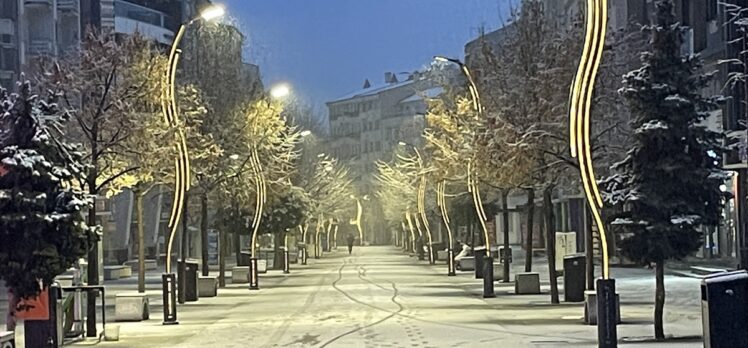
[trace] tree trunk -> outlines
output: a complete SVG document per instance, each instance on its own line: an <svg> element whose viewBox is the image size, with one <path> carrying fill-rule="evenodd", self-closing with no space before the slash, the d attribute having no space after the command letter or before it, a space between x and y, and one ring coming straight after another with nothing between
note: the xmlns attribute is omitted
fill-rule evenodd
<svg viewBox="0 0 748 348"><path fill-rule="evenodd" d="M559 298L555 260L555 219L553 209L552 196L553 186L548 184L543 191L543 211L545 216L546 234L546 252L548 260L550 284L551 290L551 300L554 305L560 303Z"/></svg>
<svg viewBox="0 0 748 348"><path fill-rule="evenodd" d="M201 256L202 260L201 265L201 272L202 276L209 276L209 250L208 239L208 196L207 192L201 192L201 218L200 222L201 244Z"/></svg>
<svg viewBox="0 0 748 348"><path fill-rule="evenodd" d="M503 277L502 281L506 283L510 281L510 264L511 256L509 238L509 219L508 202L508 198L509 190L507 189L501 191L502 207L502 214L503 222L502 220L503 236L503 246L504 250L503 261Z"/></svg>
<svg viewBox="0 0 748 348"><path fill-rule="evenodd" d="M594 286L595 272L594 266L593 233L592 229L593 221L591 213L589 209L588 209L584 211L585 213L585 251L586 259L585 257L586 266L585 264L586 272L586 290L594 290Z"/></svg>
<svg viewBox="0 0 748 348"><path fill-rule="evenodd" d="M226 285L225 275L226 267L226 253L227 255L226 248L226 232L221 229L218 236L219 240L218 246L219 254L219 287L225 287Z"/></svg>
<svg viewBox="0 0 748 348"><path fill-rule="evenodd" d="M664 272L664 267L665 261L656 262L656 277L655 300L654 325L655 331L655 338L662 341L665 337L663 323L663 314L665 302Z"/></svg>
<svg viewBox="0 0 748 348"><path fill-rule="evenodd" d="M137 226L138 226L137 234L138 250L138 293L145 293L145 241L144 224L143 199L145 194L136 190L134 194L136 201Z"/></svg>
<svg viewBox="0 0 748 348"><path fill-rule="evenodd" d="M95 157L93 157L87 180L87 185L89 189L89 194L92 198L92 204L89 208L87 225L91 226L97 226L96 215L96 202L97 198L96 181L98 174ZM93 245L89 245L87 259L88 263L87 276L87 285L99 285L98 258L98 240L95 240ZM86 331L87 337L96 337L97 333L96 322L96 297L93 292L88 294L87 299L86 316L87 314ZM96 141L94 141L92 151L95 156L96 153Z"/></svg>
<svg viewBox="0 0 748 348"><path fill-rule="evenodd" d="M189 195L186 191L183 204L182 227L179 262L178 271L178 303L185 303L186 299L186 277L185 270L186 266L185 262L187 258L188 248L188 236L189 218L188 213L189 199Z"/></svg>
<svg viewBox="0 0 748 348"><path fill-rule="evenodd" d="M282 270L283 268L284 254L283 250L280 246L286 247L285 242L285 233L281 232L276 232L274 240L274 245L273 270Z"/></svg>
<svg viewBox="0 0 748 348"><path fill-rule="evenodd" d="M527 219L526 249L525 272L532 272L533 246L533 242L534 216L535 206L534 202L535 198L535 192L534 188L527 188L527 200L528 204Z"/></svg>

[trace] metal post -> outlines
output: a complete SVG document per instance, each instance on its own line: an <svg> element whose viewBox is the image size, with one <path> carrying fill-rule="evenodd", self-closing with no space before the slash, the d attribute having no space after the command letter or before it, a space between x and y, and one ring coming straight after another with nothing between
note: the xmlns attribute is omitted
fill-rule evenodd
<svg viewBox="0 0 748 348"><path fill-rule="evenodd" d="M283 273L287 274L290 273L289 256L289 251L287 247L285 247L284 250L284 264Z"/></svg>
<svg viewBox="0 0 748 348"><path fill-rule="evenodd" d="M249 289L252 290L259 290L258 275L258 260L253 254L250 260L250 282Z"/></svg>
<svg viewBox="0 0 748 348"><path fill-rule="evenodd" d="M493 277L493 258L487 255L483 257L483 298L492 298L496 297L494 290Z"/></svg>
<svg viewBox="0 0 748 348"><path fill-rule="evenodd" d="M455 266L454 259L454 250L450 247L447 252L448 256L448 276L456 276Z"/></svg>
<svg viewBox="0 0 748 348"><path fill-rule="evenodd" d="M162 285L163 307L163 325L175 325L180 323L177 320L177 302L175 289L176 281L176 275L173 273L162 273Z"/></svg>
<svg viewBox="0 0 748 348"><path fill-rule="evenodd" d="M598 338L598 347L603 348L617 348L617 331L618 307L615 290L615 279L598 279L596 283L597 285L597 316Z"/></svg>
<svg viewBox="0 0 748 348"><path fill-rule="evenodd" d="M748 179L748 170L743 168L738 170L737 181L737 187L735 195L735 200L737 207L738 218L737 229L737 246L736 254L740 268L748 271L748 245L746 245L748 240L748 208L745 203L748 203L746 192L746 179Z"/></svg>

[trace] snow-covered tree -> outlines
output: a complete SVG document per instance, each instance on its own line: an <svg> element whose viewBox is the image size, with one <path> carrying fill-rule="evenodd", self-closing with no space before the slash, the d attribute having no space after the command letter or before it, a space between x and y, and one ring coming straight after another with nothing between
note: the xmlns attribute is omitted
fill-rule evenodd
<svg viewBox="0 0 748 348"><path fill-rule="evenodd" d="M685 28L678 23L673 11L674 6L671 0L658 0L656 4L656 18L653 25L645 27L650 36L649 51L642 54L642 67L624 76L624 85L620 91L627 101L632 114L633 146L625 159L614 166L618 173L607 180L606 186L623 202L624 212L612 223L626 232L620 244L624 254L636 262L655 265L656 275L655 306L655 337L663 340L663 311L665 300L664 267L667 260L680 259L696 251L702 243L701 227L718 225L725 197L719 188L728 175L720 169L722 135L705 127L702 123L718 106L719 97L702 96L703 89L710 81L713 75L703 73L702 60L697 56L685 56L680 52Z"/></svg>
<svg viewBox="0 0 748 348"><path fill-rule="evenodd" d="M91 203L77 187L75 181L84 177L85 167L81 164L82 156L77 147L63 141L56 128L43 125L42 119L47 119L54 124L56 119L63 120L68 116L58 111L56 94L45 101L33 94L29 82L20 86L19 94L10 94L0 87L0 277L17 297L26 298L38 295L42 288L52 284L56 276L64 272L88 250L97 240L95 230L84 222L82 213Z"/></svg>

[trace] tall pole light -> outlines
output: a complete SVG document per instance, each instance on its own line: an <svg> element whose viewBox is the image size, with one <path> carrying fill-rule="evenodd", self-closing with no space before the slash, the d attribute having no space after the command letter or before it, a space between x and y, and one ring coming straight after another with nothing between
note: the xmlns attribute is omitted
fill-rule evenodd
<svg viewBox="0 0 748 348"><path fill-rule="evenodd" d="M617 347L617 302L615 298L615 280L610 277L609 264L609 256L606 230L601 216L603 201L598 188L592 160L592 149L590 137L590 113L595 82L602 58L606 34L608 18L608 0L587 0L585 35L584 46L578 69L571 86L569 115L570 129L570 136L569 143L572 157L577 158L585 197L599 232L602 252L602 279L597 279L597 302L598 346L604 348Z"/></svg>
<svg viewBox="0 0 748 348"><path fill-rule="evenodd" d="M259 157L258 145L255 141L251 146L250 163L254 179L256 196L255 199L256 207L252 224L252 233L250 249L250 261L249 290L259 290L259 275L257 251L257 239L262 221L265 204L267 200L267 183L262 162ZM272 87L269 94L274 99L279 99L286 98L290 93L290 88L286 85L277 85Z"/></svg>
<svg viewBox="0 0 748 348"><path fill-rule="evenodd" d="M425 196L427 184L423 159L417 147L411 144L401 141L399 143L400 146L408 146L412 148L416 155L419 174L419 181L417 203L417 208L428 239L428 260L430 264L435 264L435 259L433 251L433 242L429 224L425 208Z"/></svg>
<svg viewBox="0 0 748 348"><path fill-rule="evenodd" d="M355 200L357 205L357 213L354 222L356 226L359 233L359 239L360 245L364 246L364 235L362 226L363 210L363 206L361 202L361 199L368 201L370 196L366 195L360 198L354 195L350 195L350 198Z"/></svg>
<svg viewBox="0 0 748 348"><path fill-rule="evenodd" d="M168 60L168 69L166 73L166 84L162 100L162 111L164 119L169 126L177 129L175 137L175 149L177 153L175 161L175 186L171 212L169 220L169 233L167 245L166 268L165 272L162 276L163 310L164 314L163 325L169 325L178 324L175 290L176 284L176 275L172 272L171 261L171 253L179 222L182 216L185 202L185 198L190 182L190 163L185 134L179 126L179 111L176 99L176 75L180 52L179 46L187 27L199 20L211 21L224 15L224 10L222 6L214 5L203 10L199 16L180 26L171 47ZM89 308L89 321L92 317ZM95 307L93 319L95 325Z"/></svg>
<svg viewBox="0 0 748 348"><path fill-rule="evenodd" d="M476 277L482 277L484 281L483 297L488 298L495 297L493 278L493 259L491 255L491 250L489 234L486 224L487 218L482 205L482 200L480 192L480 186L475 178L473 158L468 161L467 176L467 181L468 191L471 193L476 212L484 235L484 240L486 248L482 271L476 266ZM441 62L457 64L468 82L468 89L471 95L473 108L479 118L483 115L483 108L478 88L470 69L463 62L458 59L441 56L435 56L433 60Z"/></svg>

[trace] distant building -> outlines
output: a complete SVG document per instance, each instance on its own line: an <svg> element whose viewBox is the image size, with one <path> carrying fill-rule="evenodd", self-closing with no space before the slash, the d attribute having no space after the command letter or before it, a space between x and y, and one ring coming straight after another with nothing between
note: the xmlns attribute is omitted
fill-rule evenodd
<svg viewBox="0 0 748 348"><path fill-rule="evenodd" d="M363 88L326 103L329 111L329 122L330 136L328 147L331 154L350 166L354 177L354 183L362 195L374 196L375 186L376 162L379 160L390 161L394 148L403 142L419 146L422 142L422 138L427 110L426 98L437 98L442 92L442 88L435 82L427 78L425 74L418 72L407 75L403 81L399 81L395 74L388 71L385 75L383 84L372 85L368 79L364 83ZM384 236L381 223L372 223L375 221L364 221L365 229L372 231L367 237ZM379 242L370 238L369 242Z"/></svg>

